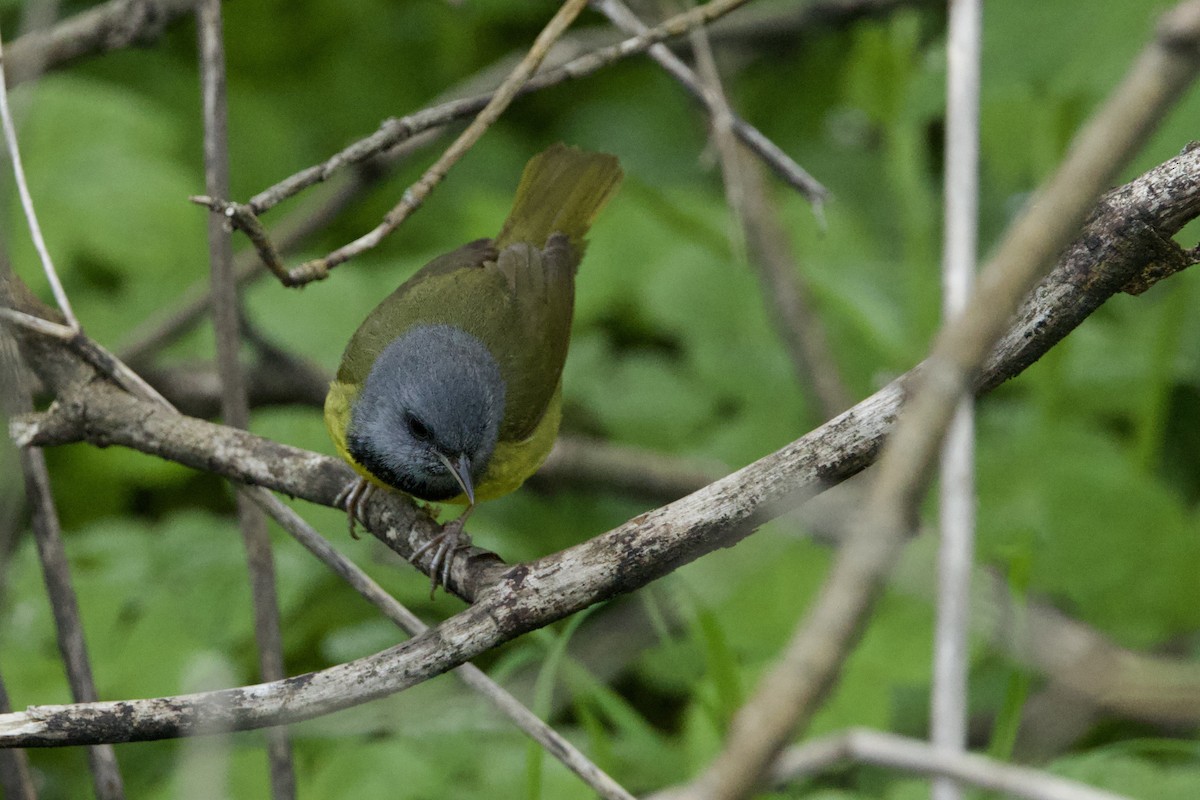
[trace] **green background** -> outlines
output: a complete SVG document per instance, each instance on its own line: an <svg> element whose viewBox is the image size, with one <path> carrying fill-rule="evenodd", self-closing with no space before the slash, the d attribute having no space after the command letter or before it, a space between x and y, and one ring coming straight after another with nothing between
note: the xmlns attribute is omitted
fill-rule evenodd
<svg viewBox="0 0 1200 800"><path fill-rule="evenodd" d="M579 277L576 325L564 385L565 431L740 468L819 424L819 408L797 380L740 250L701 112L659 68L637 58L516 102L410 220L380 247L300 292L260 280L246 294L251 320L270 339L332 372L351 333L373 304L434 255L499 229L523 162L557 140L619 155L627 181L597 224ZM1200 658L1200 277L1188 271L1138 297L1118 296L1030 371L983 400L979 413L979 562L1007 573L1030 599L1050 603L1124 645L1160 654ZM847 386L860 399L920 360L938 323L945 14L936 4L920 3L882 17L723 45L717 50L732 105L833 191L823 230L802 198L773 179L770 186ZM478 663L529 700L631 791L645 792L693 777L718 751L725 723L780 649L825 575L830 552L782 521L633 595L490 653ZM186 200L204 189L195 28L185 20L154 45L83 61L13 92L26 168L45 234L79 318L94 338L118 350L134 326L206 276L205 212ZM249 597L231 497L222 481L128 451L72 446L47 452L101 698L147 697L256 681ZM556 7L552 2L308 1L225 4L233 197L243 199L373 131L383 118L410 113L497 60L526 48ZM1164 1L1011 0L986 6L982 98L981 253L986 254L1031 189L1053 169L1076 131L1149 38ZM582 785L449 676L396 696L293 728L300 797L590 797ZM898 586L886 596L812 732L863 724L924 736L928 711L932 617L929 594ZM1200 747L1192 734L1104 716L1082 736L1026 758L1053 771L1144 799L1200 797ZM399 641L399 633L278 531L274 531L288 671L295 675L374 652ZM615 527L650 505L597 488L521 492L482 506L471 520L476 542L513 561L535 558ZM0 619L0 665L15 706L70 701L31 541L26 536L7 560ZM232 798L266 796L263 738L249 732L220 745L150 743L117 748L131 798L181 797L197 775ZM995 730L1045 683L980 641L972 654L973 745L1005 748ZM299 510L378 581L431 622L462 608L452 597L429 602L427 578L367 541L349 540L341 513L297 503ZM404 163L299 254L320 255L370 229L439 152L435 146ZM924 797L925 783L876 769L846 768L778 792L780 798ZM317 408L293 406L256 409L253 431L331 454ZM1197 135L1200 95L1192 90L1122 176L1126 180L1176 153ZM45 799L89 796L82 749L30 753ZM8 200L1 235L15 271L44 289L15 201ZM205 325L169 349L165 364L212 355L212 331ZM0 3L0 31L17 29L18 3ZM308 195L266 215L266 224L311 201ZM604 29L604 20L587 11L576 27ZM755 3L745 13L763 13L789 4ZM1196 225L1178 239L1195 244Z"/></svg>

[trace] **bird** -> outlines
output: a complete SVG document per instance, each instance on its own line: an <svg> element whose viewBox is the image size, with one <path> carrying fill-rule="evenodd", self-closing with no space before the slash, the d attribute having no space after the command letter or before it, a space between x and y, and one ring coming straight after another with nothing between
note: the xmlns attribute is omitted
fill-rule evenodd
<svg viewBox="0 0 1200 800"><path fill-rule="evenodd" d="M477 503L513 492L542 465L555 440L561 418L562 374L570 339L577 269L586 249L585 235L624 177L616 157L558 143L529 159L523 171L510 212L497 237L473 241L428 262L371 311L350 339L324 404L324 421L337 451L359 475L337 498L348 514L351 531L373 489L397 490L421 501L467 506L461 515L410 557L415 562L426 550L433 549L430 567L432 590L447 583L454 553L471 543L464 524Z"/></svg>

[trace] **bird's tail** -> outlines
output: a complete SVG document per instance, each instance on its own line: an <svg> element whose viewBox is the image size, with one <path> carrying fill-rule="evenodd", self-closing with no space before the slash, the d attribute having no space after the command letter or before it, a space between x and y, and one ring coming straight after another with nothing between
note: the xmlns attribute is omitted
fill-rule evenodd
<svg viewBox="0 0 1200 800"><path fill-rule="evenodd" d="M527 242L540 249L544 247L548 238L555 233L565 234L580 254L584 245L584 237L595 218L615 192L624 176L615 156L588 152L559 143L532 158L525 167L510 214L495 242L500 249L514 243Z"/></svg>

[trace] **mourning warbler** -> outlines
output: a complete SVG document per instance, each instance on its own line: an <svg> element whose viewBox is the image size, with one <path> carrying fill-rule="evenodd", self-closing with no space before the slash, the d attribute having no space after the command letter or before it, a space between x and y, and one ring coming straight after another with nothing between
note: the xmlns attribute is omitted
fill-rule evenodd
<svg viewBox="0 0 1200 800"><path fill-rule="evenodd" d="M466 512L438 540L431 571L436 587L439 566L448 573L450 553L469 542L461 525L477 501L501 496L518 488L544 461L556 436L561 416L561 376L568 349L574 301L574 276L584 252L587 229L618 187L623 175L615 157L558 144L532 158L524 169L511 212L496 238L476 240L429 262L370 312L349 342L325 402L325 423L340 455L363 477L346 499L352 526L357 502L374 486L399 490L421 500L466 505Z"/></svg>

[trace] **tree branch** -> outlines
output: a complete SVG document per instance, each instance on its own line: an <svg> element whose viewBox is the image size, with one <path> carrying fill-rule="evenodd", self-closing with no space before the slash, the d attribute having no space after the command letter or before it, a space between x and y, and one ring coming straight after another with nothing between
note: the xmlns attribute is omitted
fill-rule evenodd
<svg viewBox="0 0 1200 800"><path fill-rule="evenodd" d="M220 219L210 214L207 227L212 293L212 312L216 346L216 362L220 385L222 419L228 425L243 429L249 426L249 410L245 381L240 362L240 299L233 268L231 234ZM265 681L282 680L287 674L284 661L282 628L277 596L275 565L264 512L243 492L238 492L236 500L238 525L246 557L254 622L254 633L260 677ZM196 6L197 46L199 53L204 135L204 169L206 190L214 194L229 194L229 162L224 39L221 0L200 0ZM287 728L277 727L264 731L272 800L295 800L296 781L290 737Z"/></svg>
<svg viewBox="0 0 1200 800"><path fill-rule="evenodd" d="M916 512L954 408L972 385L1021 303L1072 240L1104 186L1142 144L1156 124L1191 81L1200 63L1200 2L1183 3L1163 17L1157 37L1144 50L1115 91L1078 134L1067 157L1008 230L986 267L964 311L941 330L914 383L915 391L881 455L878 474L863 510L851 518L851 535L841 550L819 596L776 664L763 678L753 698L736 714L725 749L692 787L696 797L725 800L747 797L790 737L809 723L820 699L827 693L872 610L890 567L915 523Z"/></svg>
<svg viewBox="0 0 1200 800"><path fill-rule="evenodd" d="M772 781L783 783L828 769L846 761L890 767L913 774L951 778L976 787L1034 800L1128 800L1122 796L1050 774L1046 771L1006 764L981 755L942 751L925 742L898 735L864 729L852 729L842 733L824 737L790 749L783 754L772 769Z"/></svg>
<svg viewBox="0 0 1200 800"><path fill-rule="evenodd" d="M494 91L446 102L405 117L385 120L377 132L351 145L323 163L308 168L255 195L247 203L254 214L261 214L310 185L325 180L335 171L385 150L428 128L441 126L479 112L491 101ZM559 67L539 73L526 82L517 94L519 96L560 84L566 80L587 77L616 61L645 52L656 43L684 34L692 28L713 21L744 4L747 0L712 0L705 4L670 18L641 34L585 54Z"/></svg>
<svg viewBox="0 0 1200 800"><path fill-rule="evenodd" d="M736 140L736 118L725 96L706 31L697 28L692 37L698 68L705 81L704 88L712 114L712 136L720 162L727 200L740 231L746 259L757 273L764 303L793 366L797 379L815 398L821 420L832 418L852 404L852 398L842 379L823 326L811 307L784 227L769 197L767 187L757 164L751 161L741 143ZM818 205L818 217L823 213Z"/></svg>
<svg viewBox="0 0 1200 800"><path fill-rule="evenodd" d="M694 98L702 104L714 122L718 117L727 116L730 132L775 171L781 178L798 191L813 205L815 211L820 215L822 205L830 194L826 188L757 129L731 111L719 92L705 86L703 80L664 44L655 44L648 49L647 53ZM591 5L625 33L642 34L650 29L620 0L592 0ZM703 27L696 27L693 31L702 31Z"/></svg>
<svg viewBox="0 0 1200 800"><path fill-rule="evenodd" d="M62 21L49 30L30 33L14 41L5 56L7 86L11 87L41 73L45 68L56 67L86 56L153 42L161 36L167 25L191 11L196 0L111 0Z"/></svg>
<svg viewBox="0 0 1200 800"><path fill-rule="evenodd" d="M896 417L908 379L907 375L801 439L681 500L638 517L606 534L539 560L509 568L481 551L455 562L450 587L476 604L411 641L370 657L276 683L182 697L36 708L0 717L0 746L36 746L164 738L210 727L244 729L297 721L395 692L440 673L504 641L620 593L637 588L706 553L740 540L765 520L795 507L806 497L862 469L873 460ZM100 382L77 392L80 361L64 354L64 342L12 327L51 388L64 381L69 395L60 396L51 413L17 420L13 432L24 445L86 440L100 445L121 444L330 506L351 473L344 463L220 426L171 414ZM1105 197L1080 238L1028 300L977 380L979 390L991 388L1031 363L1137 274L1163 259L1185 260L1184 252L1168 239L1187 221L1200 214L1200 151L1184 153ZM404 555L439 529L396 494L377 493L367 513L367 527Z"/></svg>

